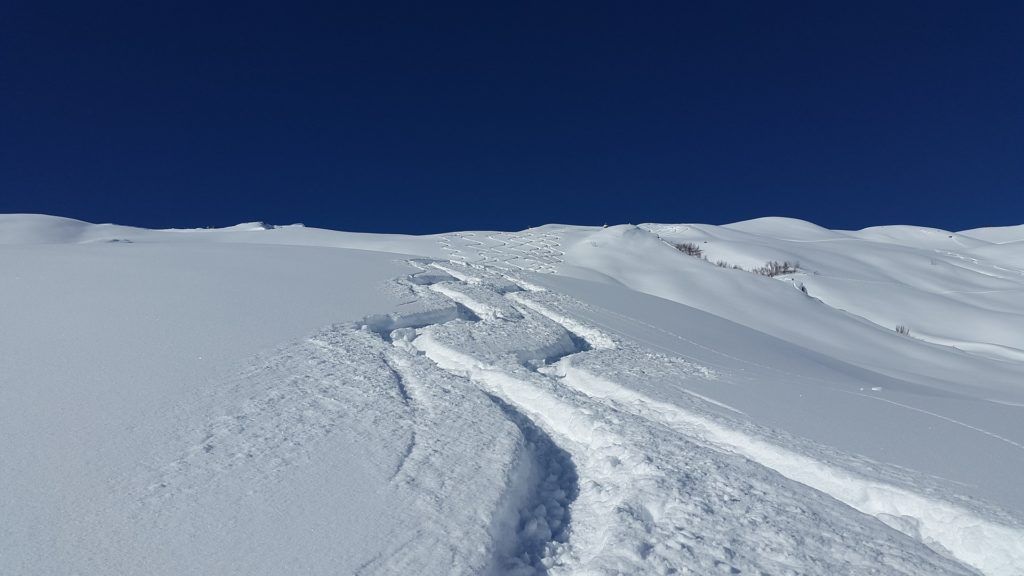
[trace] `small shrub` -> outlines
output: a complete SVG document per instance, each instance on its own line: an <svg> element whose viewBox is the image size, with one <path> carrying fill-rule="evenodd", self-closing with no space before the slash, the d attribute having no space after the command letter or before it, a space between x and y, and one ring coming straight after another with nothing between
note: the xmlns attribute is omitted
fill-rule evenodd
<svg viewBox="0 0 1024 576"><path fill-rule="evenodd" d="M799 263L786 261L781 262L775 261L769 261L764 265L750 271L760 275L771 277L795 273L799 267Z"/></svg>
<svg viewBox="0 0 1024 576"><path fill-rule="evenodd" d="M695 243L691 242L675 243L674 246L675 248L686 255L698 257L703 257L703 252L701 248Z"/></svg>
<svg viewBox="0 0 1024 576"><path fill-rule="evenodd" d="M910 328L904 325L897 325L895 329L896 332L901 335L908 336L909 336L910 332Z"/></svg>
<svg viewBox="0 0 1024 576"><path fill-rule="evenodd" d="M719 260L715 262L715 265L722 268L729 268L729 263L723 260Z"/></svg>

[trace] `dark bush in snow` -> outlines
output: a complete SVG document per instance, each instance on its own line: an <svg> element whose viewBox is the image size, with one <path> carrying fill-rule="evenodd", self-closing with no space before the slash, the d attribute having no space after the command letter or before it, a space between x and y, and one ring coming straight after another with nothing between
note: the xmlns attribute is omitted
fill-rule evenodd
<svg viewBox="0 0 1024 576"><path fill-rule="evenodd" d="M791 274L797 272L800 263L786 261L782 262L774 261L769 261L763 266L750 270L757 274L772 277L787 274Z"/></svg>
<svg viewBox="0 0 1024 576"><path fill-rule="evenodd" d="M703 253L702 249L695 243L689 242L685 242L681 243L677 243L672 245L681 252L688 255L698 257L702 257Z"/></svg>

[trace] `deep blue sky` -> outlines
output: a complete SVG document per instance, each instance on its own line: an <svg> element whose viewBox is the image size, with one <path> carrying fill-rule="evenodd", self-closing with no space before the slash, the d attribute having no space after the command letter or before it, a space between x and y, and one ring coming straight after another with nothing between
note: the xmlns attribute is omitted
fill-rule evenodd
<svg viewBox="0 0 1024 576"><path fill-rule="evenodd" d="M152 227L226 225L253 219L345 229L420 233L454 229L515 229L552 221L590 224L652 221L721 223L767 215L793 216L838 229L902 222L956 229L1024 221L1024 2L518 2L278 2L6 2L0 3L0 212L38 212Z"/></svg>

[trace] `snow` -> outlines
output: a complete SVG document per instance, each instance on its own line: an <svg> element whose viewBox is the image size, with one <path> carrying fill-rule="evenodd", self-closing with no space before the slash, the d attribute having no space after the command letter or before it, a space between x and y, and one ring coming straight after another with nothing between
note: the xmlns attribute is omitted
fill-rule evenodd
<svg viewBox="0 0 1024 576"><path fill-rule="evenodd" d="M980 228L960 232L961 234L996 244L1001 244L1024 241L1024 224L1016 226Z"/></svg>
<svg viewBox="0 0 1024 576"><path fill-rule="evenodd" d="M247 223L223 229L149 230L38 215L0 215L0 434L9 439L0 450L0 573L282 574L609 574L614 573L1023 574L1024 551L1024 238L1018 227L951 232L908 225L836 232L788 218L764 218L722 226L676 223L593 227L549 225L518 232L469 231L417 237ZM799 262L798 272L770 278L748 272L770 260ZM708 260L686 255L671 245L694 242Z"/></svg>

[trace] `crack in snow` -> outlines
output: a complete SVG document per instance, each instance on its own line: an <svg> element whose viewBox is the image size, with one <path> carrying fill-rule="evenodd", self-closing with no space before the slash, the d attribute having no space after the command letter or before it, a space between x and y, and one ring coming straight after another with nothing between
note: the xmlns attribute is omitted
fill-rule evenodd
<svg viewBox="0 0 1024 576"><path fill-rule="evenodd" d="M618 422L620 410L655 420L686 436L712 440L717 449L737 453L809 486L819 489L875 516L887 524L936 549L992 573L1002 573L1017 560L1013 544L1001 549L1001 557L993 561L977 555L974 550L985 549L976 537L968 537L966 544L959 540L965 536L961 520L964 510L951 507L959 516L945 519L953 525L941 526L943 520L930 516L920 507L911 507L915 513L908 516L905 508L878 507L873 498L882 497L892 487L863 481L850 474L843 475L823 463L792 453L696 417L673 405L661 404L608 382L593 378L567 378L565 374L542 370L548 376L596 398L622 396L604 405L613 410L609 422ZM420 330L411 344L444 369L463 375L480 384L503 403L517 407L517 414L526 415L536 425L548 429L571 444L579 443L601 453L600 446L617 446L623 441L591 410L572 407L582 403L571 396L563 398L527 375L517 376L512 366L500 367L501 343L490 341L489 330L500 317L489 313L470 325L435 324ZM597 353L614 348L615 342L603 333L516 293L507 294L524 316L530 310L553 322L568 333L573 342L572 349L544 357L541 365L557 360L559 366L568 366L575 355L590 351ZM650 531L655 517L645 505L638 509L626 504L628 497L615 506L612 517L630 517ZM588 544L569 538L570 547L557 559L547 558L545 564L560 565L579 560L582 554L610 554L610 550L581 552ZM1008 541L1017 532L1013 528L996 525L970 515L970 523L985 525L979 534ZM887 502L917 500L933 507L938 503L896 488ZM593 464L587 464L588 455L578 447L570 452L582 458L581 481L592 481ZM482 357L445 343L452 338L451 342L497 350L493 360L486 352ZM802 473L808 470L823 470L826 477L843 478L839 485L820 481L821 475ZM637 549L641 559L647 559L657 545L640 542ZM623 457L609 454L602 458L615 469L623 464ZM870 495L864 501L843 496L866 489ZM503 352L521 358L524 342ZM655 473L657 487L669 479L661 473ZM476 277L473 282L464 277L461 283L479 285L483 279ZM714 565L739 570L727 562L716 560ZM729 560L735 556L735 550L727 547ZM576 505L588 502L585 494ZM619 405L626 400L632 407Z"/></svg>
<svg viewBox="0 0 1024 576"><path fill-rule="evenodd" d="M160 469L145 501L152 506L203 488L231 467L248 466L265 476L310 458L312 446L343 425L348 433L386 438L389 445L374 464L391 471L389 488L411 496L410 526L358 570L360 574L417 573L512 574L773 572L830 573L968 574L961 561L991 575L1011 574L1024 563L1024 530L989 520L963 507L861 476L762 439L745 426L728 426L699 412L711 405L736 410L692 392L694 409L657 400L614 379L626 374L678 383L690 378L715 378L715 372L694 361L654 354L573 317L569 299L493 269L483 242L466 233L461 239L479 243L482 260L462 264L412 261L421 271L395 282L415 297L397 312L367 316L361 324L328 328L250 374L270 386L238 411L212 423L180 459ZM523 258L515 255L497 263L522 269Z"/></svg>

